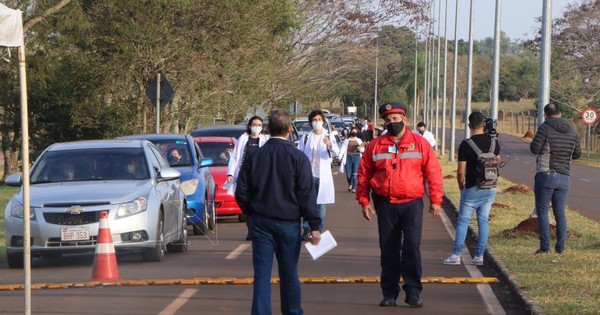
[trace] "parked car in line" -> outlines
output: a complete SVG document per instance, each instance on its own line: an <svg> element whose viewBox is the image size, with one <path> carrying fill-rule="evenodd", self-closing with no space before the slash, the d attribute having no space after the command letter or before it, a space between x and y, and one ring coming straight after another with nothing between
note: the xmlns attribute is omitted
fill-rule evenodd
<svg viewBox="0 0 600 315"><path fill-rule="evenodd" d="M30 186L31 252L33 256L56 257L66 253L93 252L96 247L101 211L108 211L108 223L116 251L141 252L145 261L163 261L166 251L185 252L188 246L187 225L184 209L184 197L179 180L180 172L170 167L163 155L151 142L138 140L95 140L53 144L43 151L32 167L30 174ZM5 209L5 233L8 267L13 268L23 268L23 226L24 222L23 189L12 196ZM22 175L18 173L7 177L5 183L10 186L22 186Z"/></svg>
<svg viewBox="0 0 600 315"><path fill-rule="evenodd" d="M246 127L245 123L240 125L227 125L211 126L203 127L195 129L191 132L191 137L214 136L233 137L237 139L246 131Z"/></svg>
<svg viewBox="0 0 600 315"><path fill-rule="evenodd" d="M242 212L237 203L234 196L227 193L227 185L226 185L228 167L230 155L237 143L237 139L232 137L218 137L208 136L206 137L196 137L195 140L198 145L205 156L213 159L213 163L210 168L216 183L215 207L217 216L238 216L239 222L245 222L245 216Z"/></svg>
<svg viewBox="0 0 600 315"><path fill-rule="evenodd" d="M211 164L210 160L205 158L193 139L190 135L180 134L143 134L141 135L124 136L117 139L141 139L148 140L157 146L161 153L166 157L171 167L177 169L181 174L181 187L185 194L186 208L186 213L188 221L195 235L204 235L210 230L214 230L216 226L215 205L215 194L216 188L215 181L210 170L207 166ZM175 149L181 158L175 160L172 155Z"/></svg>

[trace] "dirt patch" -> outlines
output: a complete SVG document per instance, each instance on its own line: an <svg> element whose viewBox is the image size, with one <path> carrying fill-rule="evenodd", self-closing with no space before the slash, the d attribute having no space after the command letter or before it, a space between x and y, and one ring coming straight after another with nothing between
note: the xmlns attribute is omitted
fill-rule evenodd
<svg viewBox="0 0 600 315"><path fill-rule="evenodd" d="M537 217L530 217L525 220L521 222L515 227L511 229L503 230L502 235L508 238L514 238L518 236L525 235L537 235L539 230L538 229L538 221ZM551 236L556 236L556 227L554 224L550 224L550 232ZM567 230L567 238L579 237L576 233L570 230Z"/></svg>
<svg viewBox="0 0 600 315"><path fill-rule="evenodd" d="M503 204L497 203L493 203L492 206L492 208L509 209L511 208L511 206Z"/></svg>
<svg viewBox="0 0 600 315"><path fill-rule="evenodd" d="M442 178L446 179L451 179L456 178L456 176L449 174L451 175L447 175Z"/></svg>
<svg viewBox="0 0 600 315"><path fill-rule="evenodd" d="M504 190L504 192L519 194L527 194L531 192L531 190L528 186L521 184L513 186L512 186Z"/></svg>

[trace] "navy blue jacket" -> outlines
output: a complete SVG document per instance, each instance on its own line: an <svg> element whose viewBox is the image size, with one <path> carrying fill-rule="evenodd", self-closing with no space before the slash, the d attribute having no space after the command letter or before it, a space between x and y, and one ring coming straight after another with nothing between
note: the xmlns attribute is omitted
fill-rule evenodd
<svg viewBox="0 0 600 315"><path fill-rule="evenodd" d="M236 200L243 213L251 215L259 215L273 219L289 221L299 221L301 217L308 221L311 231L316 231L321 222L318 213L316 201L316 191L314 186L310 162L306 155L293 146L289 141L276 138L270 138L265 145L246 158L239 173L235 193Z"/></svg>

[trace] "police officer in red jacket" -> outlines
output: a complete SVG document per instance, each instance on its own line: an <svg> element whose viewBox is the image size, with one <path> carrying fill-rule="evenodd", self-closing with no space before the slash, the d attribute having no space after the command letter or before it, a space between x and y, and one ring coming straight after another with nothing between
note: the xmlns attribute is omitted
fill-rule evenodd
<svg viewBox="0 0 600 315"><path fill-rule="evenodd" d="M433 149L426 139L411 132L404 124L407 110L404 104L396 102L380 105L379 112L383 119L388 132L372 141L366 148L360 163L356 193L356 198L361 205L364 218L371 221L371 215L376 213L379 233L379 242L381 254L381 285L383 296L380 306L397 306L396 300L400 292L399 280L402 276L404 280L403 288L406 294L405 303L412 307L422 307L423 303L420 296L422 290L421 277L422 273L420 247L422 227L425 187L427 181L429 188L430 208L429 212L434 219L440 215L443 192L443 182L441 166ZM370 196L373 197L374 210L370 204Z"/></svg>

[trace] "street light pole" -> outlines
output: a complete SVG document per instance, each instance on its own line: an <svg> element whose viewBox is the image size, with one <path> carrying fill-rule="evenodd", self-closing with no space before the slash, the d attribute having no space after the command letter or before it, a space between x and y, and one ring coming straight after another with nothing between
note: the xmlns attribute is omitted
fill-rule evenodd
<svg viewBox="0 0 600 315"><path fill-rule="evenodd" d="M543 4L542 29L540 63L540 74L538 98L538 106L537 110L538 116L537 122L540 126L544 121L543 107L550 102L550 75L551 67L550 63L551 57L551 8L552 0L544 0Z"/></svg>
<svg viewBox="0 0 600 315"><path fill-rule="evenodd" d="M471 111L472 84L472 76L473 54L473 33L474 11L474 0L470 0L470 8L469 31L469 45L468 60L467 81L466 104L465 112L464 114L465 124L464 128L465 138L470 138L470 131L468 125L468 117Z"/></svg>
<svg viewBox="0 0 600 315"><path fill-rule="evenodd" d="M373 123L376 125L375 123L377 118L377 108L378 102L377 104L378 90L378 61L379 47L378 49L379 34L377 35L376 44L376 49L375 76L374 97L373 115L372 118Z"/></svg>
<svg viewBox="0 0 600 315"><path fill-rule="evenodd" d="M455 8L454 35L454 45L453 68L453 90L452 94L451 115L451 141L450 150L449 154L451 163L455 161L456 123L456 111L457 77L457 71L458 49L458 41L457 43L459 8L459 0L456 0Z"/></svg>
<svg viewBox="0 0 600 315"><path fill-rule="evenodd" d="M417 110L418 102L417 104L418 90L418 86L417 88L418 80L418 41L417 28L415 28L415 52L414 79L414 87L413 108L412 122L413 128L417 129L416 128L416 124L417 124L416 120L417 114L418 108Z"/></svg>
<svg viewBox="0 0 600 315"><path fill-rule="evenodd" d="M434 146L434 150L437 151L439 140L439 108L440 86L440 68L441 46L441 35L440 37L441 29L441 6L442 0L439 0L437 22L438 26L437 39L437 69L436 82L437 80L436 87L436 96L435 119L435 133L436 145Z"/></svg>
<svg viewBox="0 0 600 315"><path fill-rule="evenodd" d="M501 37L500 26L501 20L500 21L501 10L501 0L496 0L495 18L494 47L493 67L492 86L491 114L491 119L498 120L498 109L499 87L499 74L500 52L500 45Z"/></svg>
<svg viewBox="0 0 600 315"><path fill-rule="evenodd" d="M447 91L447 61L448 47L447 33L448 11L448 0L445 0L445 15L444 38L444 60L443 85L442 108L442 113L441 136L441 142L440 147L441 155L444 156L445 154L445 146L446 132L445 128L446 124Z"/></svg>

